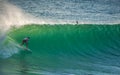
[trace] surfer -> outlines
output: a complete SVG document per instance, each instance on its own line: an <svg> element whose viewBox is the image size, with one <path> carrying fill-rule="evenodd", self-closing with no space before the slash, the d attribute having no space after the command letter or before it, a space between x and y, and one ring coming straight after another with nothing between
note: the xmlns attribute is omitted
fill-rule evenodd
<svg viewBox="0 0 120 75"><path fill-rule="evenodd" d="M26 48L28 48L28 42L30 38L31 37L27 37L22 40L22 44L20 45L22 45L26 44Z"/></svg>
<svg viewBox="0 0 120 75"><path fill-rule="evenodd" d="M78 24L78 21L76 21L76 24Z"/></svg>

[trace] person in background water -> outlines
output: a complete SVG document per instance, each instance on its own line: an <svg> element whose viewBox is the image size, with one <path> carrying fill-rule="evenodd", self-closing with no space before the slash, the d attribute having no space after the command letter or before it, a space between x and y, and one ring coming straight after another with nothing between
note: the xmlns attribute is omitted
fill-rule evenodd
<svg viewBox="0 0 120 75"><path fill-rule="evenodd" d="M78 24L78 21L76 21L76 24Z"/></svg>
<svg viewBox="0 0 120 75"><path fill-rule="evenodd" d="M27 37L23 39L21 45L21 46L25 44L27 49L28 47L28 42L30 38L31 37Z"/></svg>

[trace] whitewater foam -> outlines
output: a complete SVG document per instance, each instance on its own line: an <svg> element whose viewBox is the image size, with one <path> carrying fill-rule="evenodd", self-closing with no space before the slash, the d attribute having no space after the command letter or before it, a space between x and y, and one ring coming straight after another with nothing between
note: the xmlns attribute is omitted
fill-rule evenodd
<svg viewBox="0 0 120 75"><path fill-rule="evenodd" d="M1 1L0 6L0 12L1 10L0 15L0 29L4 31L9 29L12 25L19 26L32 23L35 23L42 24L46 22L40 19L38 19L30 15L31 14L26 13L21 9L12 4L11 4L6 1Z"/></svg>
<svg viewBox="0 0 120 75"><path fill-rule="evenodd" d="M13 42L9 42L7 45L5 42L1 45L0 46L1 46L0 49L0 58L6 59L7 58L11 57L13 54L18 53L19 49L15 46Z"/></svg>

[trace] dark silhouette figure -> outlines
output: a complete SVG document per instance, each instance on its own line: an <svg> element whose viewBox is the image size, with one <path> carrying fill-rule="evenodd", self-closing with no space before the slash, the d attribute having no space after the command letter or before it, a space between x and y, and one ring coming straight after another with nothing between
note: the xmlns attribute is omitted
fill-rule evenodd
<svg viewBox="0 0 120 75"><path fill-rule="evenodd" d="M27 37L23 39L21 45L24 45L25 43L27 49L28 47L28 42L30 38L31 37Z"/></svg>
<svg viewBox="0 0 120 75"><path fill-rule="evenodd" d="M76 24L78 24L78 21L76 21Z"/></svg>

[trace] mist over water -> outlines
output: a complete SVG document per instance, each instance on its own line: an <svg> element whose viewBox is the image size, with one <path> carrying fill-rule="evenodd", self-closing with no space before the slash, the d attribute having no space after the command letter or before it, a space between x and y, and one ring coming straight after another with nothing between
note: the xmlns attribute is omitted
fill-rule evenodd
<svg viewBox="0 0 120 75"><path fill-rule="evenodd" d="M8 1L7 0L3 1L5 0L1 1L0 2L0 30L4 31L8 30L11 26L19 26L27 24L35 23L38 24L42 24L46 22L40 19L38 19L33 16L29 14L24 12L25 11L21 9L12 4L8 3Z"/></svg>

